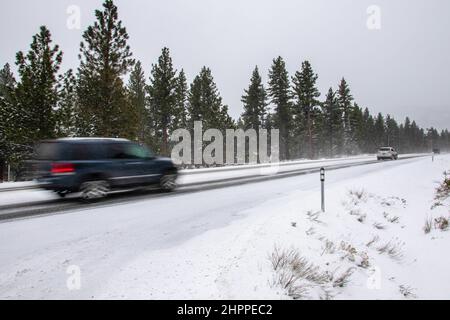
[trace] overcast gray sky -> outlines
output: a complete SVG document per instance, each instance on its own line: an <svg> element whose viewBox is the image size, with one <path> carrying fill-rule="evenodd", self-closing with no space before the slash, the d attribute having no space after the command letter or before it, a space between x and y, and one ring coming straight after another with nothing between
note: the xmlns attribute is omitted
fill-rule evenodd
<svg viewBox="0 0 450 320"><path fill-rule="evenodd" d="M240 98L249 81L253 67L258 65L265 81L273 58L280 55L284 58L291 76L307 58L319 76L318 85L323 94L331 86L336 87L341 77L346 77L357 103L373 112L389 113L401 121L408 115L424 127L434 126L439 128L450 127L450 1L445 0L262 0L116 0L120 16L130 35L130 44L135 57L141 60L148 75L163 46L170 48L175 68L184 68L190 81L204 65L211 68L224 102L229 105L232 117L237 118L242 110ZM0 64L13 63L17 50L27 50L33 35L43 23L50 28L55 42L59 44L64 52L63 69L78 67L78 50L82 32L94 21L94 10L101 7L102 0L2 0L0 6ZM81 11L81 26L80 30L67 28L67 8L71 5L78 5ZM367 26L369 5L377 5L381 10L380 30L370 30Z"/></svg>

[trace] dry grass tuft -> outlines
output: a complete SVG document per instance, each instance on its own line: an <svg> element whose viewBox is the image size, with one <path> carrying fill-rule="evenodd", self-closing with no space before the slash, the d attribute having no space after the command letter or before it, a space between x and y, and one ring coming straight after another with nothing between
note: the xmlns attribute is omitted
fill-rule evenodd
<svg viewBox="0 0 450 320"><path fill-rule="evenodd" d="M374 235L376 236L373 236L371 240L370 239L368 243L366 243L367 248L368 247L370 247L375 243L379 241L379 239L380 239L378 235Z"/></svg>
<svg viewBox="0 0 450 320"><path fill-rule="evenodd" d="M320 224L324 223L318 219L321 213L320 211L307 211L307 213L306 213L308 218L311 222L315 222Z"/></svg>
<svg viewBox="0 0 450 320"><path fill-rule="evenodd" d="M429 217L425 220L425 224L423 228L423 229L425 233L426 234L430 233L432 229L433 223L433 221L431 217Z"/></svg>
<svg viewBox="0 0 450 320"><path fill-rule="evenodd" d="M274 280L274 284L280 286L287 291L288 295L295 299L301 299L307 297L311 287L317 285L321 286L331 282L330 275L326 272L322 272L319 267L310 262L304 257L301 256L299 252L294 249L285 250L281 250L276 246L269 256L273 269L276 273Z"/></svg>
<svg viewBox="0 0 450 320"><path fill-rule="evenodd" d="M349 204L353 204L355 206L362 202L367 202L367 200L370 195L363 189L352 189L348 191L349 203Z"/></svg>
<svg viewBox="0 0 450 320"><path fill-rule="evenodd" d="M389 255L392 258L396 260L401 260L403 257L402 246L403 248L403 243L396 241L390 240L390 241L383 245L377 248L377 251L381 254L385 253Z"/></svg>
<svg viewBox="0 0 450 320"><path fill-rule="evenodd" d="M379 230L383 230L386 229L386 225L381 224L383 223L376 222L374 224L373 222L373 227Z"/></svg>
<svg viewBox="0 0 450 320"><path fill-rule="evenodd" d="M416 294L414 294L415 289L409 286L405 285L400 285L399 288L400 293L406 298L417 298Z"/></svg>
<svg viewBox="0 0 450 320"><path fill-rule="evenodd" d="M350 279L350 277L353 273L355 269L356 268L350 267L352 268L349 268L344 272L340 275L336 277L333 281L333 287L345 287L348 283Z"/></svg>
<svg viewBox="0 0 450 320"><path fill-rule="evenodd" d="M326 254L334 254L336 251L336 247L335 243L327 239L325 239L324 242L323 250L321 255Z"/></svg>

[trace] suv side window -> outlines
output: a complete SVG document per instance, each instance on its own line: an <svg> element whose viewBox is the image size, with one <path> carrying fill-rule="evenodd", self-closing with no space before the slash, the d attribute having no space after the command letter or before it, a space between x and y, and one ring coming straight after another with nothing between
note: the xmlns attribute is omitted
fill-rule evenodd
<svg viewBox="0 0 450 320"><path fill-rule="evenodd" d="M101 144L93 143L76 143L71 146L71 151L72 155L71 155L70 159L75 160L96 160L103 159L104 157L104 149L102 145Z"/></svg>
<svg viewBox="0 0 450 320"><path fill-rule="evenodd" d="M113 143L115 144L110 144L108 149L109 158L114 159L142 159L147 158L151 156L150 152L146 149L142 147L137 144L131 143Z"/></svg>
<svg viewBox="0 0 450 320"><path fill-rule="evenodd" d="M126 153L130 158L137 159L145 159L150 157L150 152L149 154L148 150L137 144L131 143L126 145Z"/></svg>

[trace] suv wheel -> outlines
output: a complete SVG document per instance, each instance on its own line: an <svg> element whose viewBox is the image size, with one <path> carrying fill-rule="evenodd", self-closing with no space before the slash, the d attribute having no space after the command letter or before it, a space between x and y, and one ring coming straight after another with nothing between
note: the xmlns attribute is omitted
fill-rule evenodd
<svg viewBox="0 0 450 320"><path fill-rule="evenodd" d="M87 181L81 184L80 188L81 196L82 200L87 202L99 199L106 197L109 190L109 185L107 181L102 180L98 180L96 181Z"/></svg>
<svg viewBox="0 0 450 320"><path fill-rule="evenodd" d="M65 191L57 191L55 192L59 197L64 198L65 198L65 197L68 193L68 192L64 190Z"/></svg>
<svg viewBox="0 0 450 320"><path fill-rule="evenodd" d="M161 190L168 192L173 191L176 187L176 181L177 175L172 173L167 173L163 175L160 180L160 186Z"/></svg>

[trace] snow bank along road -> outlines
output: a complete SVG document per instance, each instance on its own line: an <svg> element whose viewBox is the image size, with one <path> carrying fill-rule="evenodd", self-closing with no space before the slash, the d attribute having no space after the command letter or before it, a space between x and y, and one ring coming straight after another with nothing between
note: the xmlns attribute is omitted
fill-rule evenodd
<svg viewBox="0 0 450 320"><path fill-rule="evenodd" d="M219 298L272 298L283 297L284 293L267 285L270 276L267 257L274 245L296 230L295 239L305 246L310 246L299 235L304 235L302 220L307 218L306 210L319 208L319 186L317 174L313 174L239 185L229 188L219 188L190 193L176 193L168 197L156 197L145 200L71 211L60 215L51 215L0 222L0 298ZM327 202L329 217L342 200L336 198L340 190L357 186L384 188L386 179L390 182L387 189L401 188L401 195L413 189L412 201L419 200L418 194L424 193L424 181L436 178L439 171L434 170L429 178L422 178L430 172L421 168L432 165L431 158L412 158L400 161L381 162L327 172ZM341 233L352 236L340 220L328 234L339 239ZM291 227L292 218L285 215L295 213L298 228ZM416 218L422 225L425 213L421 212ZM354 288L346 296L359 298ZM416 227L414 234L424 235L420 226ZM367 233L355 234L356 239L365 237ZM442 263L432 259L429 265ZM71 282L79 273L79 281ZM442 156L448 165L449 156ZM448 270L448 263L439 268ZM423 276L421 268L414 271ZM450 281L440 280L441 286ZM349 215L353 224L356 217ZM419 237L415 243L422 243ZM404 271L397 266L395 270ZM413 188L417 184L419 191Z"/></svg>
<svg viewBox="0 0 450 320"><path fill-rule="evenodd" d="M270 165L248 165L232 167L213 168L181 171L178 181L179 187L176 194L201 191L217 188L228 187L242 184L316 172L321 167L331 170L344 168L352 166L377 163L373 156L357 156L346 158L315 160L301 160L282 163L278 166ZM112 197L100 203L88 205L80 205L76 198L72 197L61 199L50 192L36 189L36 185L30 181L22 183L6 183L0 186L0 220L19 218L36 215L47 214L83 208L89 208L133 201L149 199L151 197L167 197L173 195L163 194L156 192L147 192L143 194L117 193ZM424 154L410 154L401 156L399 160L409 159L424 156Z"/></svg>

